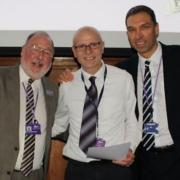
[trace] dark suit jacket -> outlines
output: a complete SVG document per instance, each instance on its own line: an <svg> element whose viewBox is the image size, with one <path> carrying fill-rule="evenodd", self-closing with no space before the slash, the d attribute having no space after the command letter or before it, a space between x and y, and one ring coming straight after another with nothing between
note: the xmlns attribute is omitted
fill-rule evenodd
<svg viewBox="0 0 180 180"><path fill-rule="evenodd" d="M180 72L180 46L176 45L168 45L161 44L162 46L163 69L164 73L164 77L165 95L167 112L167 116L169 129L175 145L178 149L180 152L180 99ZM127 70L133 77L134 82L135 84L135 88L136 94L137 96L137 86L138 58L137 54L135 54L126 61L123 62L117 65L119 67Z"/></svg>
<svg viewBox="0 0 180 180"><path fill-rule="evenodd" d="M19 65L14 67L1 67L0 70L0 144L1 142L0 149L0 179L5 180L10 180L10 175L14 168L17 158L19 150L19 130L20 108L20 98L19 75ZM46 140L46 144L44 160L44 171L46 175L47 169L50 149L51 129L52 125L54 121L54 117L56 109L58 97L58 87L54 84L49 82L47 78L43 77L42 80L46 105L47 117L47 125L46 132L47 130Z"/></svg>

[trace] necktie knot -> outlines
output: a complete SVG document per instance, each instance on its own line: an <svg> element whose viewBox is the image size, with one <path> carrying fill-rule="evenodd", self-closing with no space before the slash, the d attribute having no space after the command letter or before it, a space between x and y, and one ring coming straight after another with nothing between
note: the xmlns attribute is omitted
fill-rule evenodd
<svg viewBox="0 0 180 180"><path fill-rule="evenodd" d="M34 81L34 80L30 78L28 81L28 85L29 83L31 85Z"/></svg>
<svg viewBox="0 0 180 180"><path fill-rule="evenodd" d="M91 76L89 79L91 83L91 85L89 89L88 90L88 94L91 100L93 100L93 101L97 99L97 88L95 82L96 77L95 76Z"/></svg>
<svg viewBox="0 0 180 180"><path fill-rule="evenodd" d="M149 67L150 63L150 61L146 60L145 63L145 67Z"/></svg>
<svg viewBox="0 0 180 180"><path fill-rule="evenodd" d="M89 81L92 83L90 84L95 84L95 81L96 77L95 76L91 76L89 79Z"/></svg>

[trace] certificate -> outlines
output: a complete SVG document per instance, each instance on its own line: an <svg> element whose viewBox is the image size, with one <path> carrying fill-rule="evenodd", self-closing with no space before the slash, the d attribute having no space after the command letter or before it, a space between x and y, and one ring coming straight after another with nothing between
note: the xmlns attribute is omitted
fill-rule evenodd
<svg viewBox="0 0 180 180"><path fill-rule="evenodd" d="M129 150L130 146L130 145L129 141L128 143L124 143L122 144L116 145L105 147L91 147L89 148L87 153L87 157L92 158L98 159L113 160L120 160L124 158L127 154Z"/></svg>

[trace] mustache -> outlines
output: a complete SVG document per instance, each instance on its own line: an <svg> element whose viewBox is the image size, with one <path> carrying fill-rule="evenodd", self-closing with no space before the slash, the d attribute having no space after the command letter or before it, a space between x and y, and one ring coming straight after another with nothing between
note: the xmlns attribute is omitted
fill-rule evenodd
<svg viewBox="0 0 180 180"><path fill-rule="evenodd" d="M32 65L37 65L42 66L43 64L42 60L36 59L38 60L36 60L32 62L34 64Z"/></svg>

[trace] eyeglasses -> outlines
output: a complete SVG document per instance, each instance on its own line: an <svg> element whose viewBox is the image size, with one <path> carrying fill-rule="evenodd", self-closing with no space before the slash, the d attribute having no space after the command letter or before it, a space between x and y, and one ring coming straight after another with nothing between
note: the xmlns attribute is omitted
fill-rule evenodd
<svg viewBox="0 0 180 180"><path fill-rule="evenodd" d="M43 53L44 56L48 58L52 58L53 56L53 52L49 49L43 48L37 45L32 45L34 46L29 47L33 53L37 54L38 55L40 54L38 53Z"/></svg>
<svg viewBox="0 0 180 180"><path fill-rule="evenodd" d="M94 49L100 48L99 47L101 43L102 42L93 42L87 45L85 44L75 45L73 46L76 50L81 51L85 51L87 48Z"/></svg>

